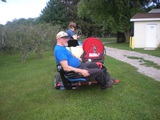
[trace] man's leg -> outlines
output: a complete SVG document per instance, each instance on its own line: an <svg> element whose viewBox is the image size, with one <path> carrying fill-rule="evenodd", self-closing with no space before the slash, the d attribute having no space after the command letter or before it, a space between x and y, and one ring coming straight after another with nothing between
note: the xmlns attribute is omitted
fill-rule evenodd
<svg viewBox="0 0 160 120"><path fill-rule="evenodd" d="M81 69L90 68L99 68L99 66L94 62L90 62L86 63L81 63L80 67Z"/></svg>
<svg viewBox="0 0 160 120"><path fill-rule="evenodd" d="M88 69L90 68L84 68L89 71L90 76L87 78L92 79L93 79L97 81L100 85L101 90L102 89L106 89L107 87L107 77L106 76L100 68L94 68Z"/></svg>
<svg viewBox="0 0 160 120"><path fill-rule="evenodd" d="M88 70L90 74L90 78L97 80L97 81L100 85L102 89L106 89L104 88L109 87L112 85L111 79L109 73L108 73L106 68L104 66L103 70L99 68L99 67L96 63L92 62L88 62L90 63L82 63L79 68Z"/></svg>

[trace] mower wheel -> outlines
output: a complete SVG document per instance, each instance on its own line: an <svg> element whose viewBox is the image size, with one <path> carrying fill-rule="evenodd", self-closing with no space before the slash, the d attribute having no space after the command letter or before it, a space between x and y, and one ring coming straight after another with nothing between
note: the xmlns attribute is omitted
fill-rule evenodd
<svg viewBox="0 0 160 120"><path fill-rule="evenodd" d="M60 74L56 74L54 77L54 85L55 89L60 89L61 85L61 79Z"/></svg>

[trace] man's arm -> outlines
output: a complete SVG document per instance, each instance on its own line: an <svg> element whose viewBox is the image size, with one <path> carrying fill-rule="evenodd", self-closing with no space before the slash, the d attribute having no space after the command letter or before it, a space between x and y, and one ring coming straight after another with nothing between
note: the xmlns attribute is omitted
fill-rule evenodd
<svg viewBox="0 0 160 120"><path fill-rule="evenodd" d="M78 36L76 35L74 35L72 36L74 40L78 40Z"/></svg>
<svg viewBox="0 0 160 120"><path fill-rule="evenodd" d="M74 57L78 58L81 63L82 61L83 60L79 57L77 57L72 53L71 53L73 57Z"/></svg>
<svg viewBox="0 0 160 120"><path fill-rule="evenodd" d="M73 71L77 73L79 73L83 76L85 77L90 76L89 72L87 70L83 69L75 68L71 66L69 66L66 60L62 60L60 63L63 68L64 71Z"/></svg>
<svg viewBox="0 0 160 120"><path fill-rule="evenodd" d="M81 36L74 35L72 36L74 40L79 40L77 39Z"/></svg>

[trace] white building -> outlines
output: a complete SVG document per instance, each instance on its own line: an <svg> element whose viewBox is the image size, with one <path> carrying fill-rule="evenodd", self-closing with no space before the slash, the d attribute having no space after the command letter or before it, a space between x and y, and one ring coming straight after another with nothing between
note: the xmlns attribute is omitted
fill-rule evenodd
<svg viewBox="0 0 160 120"><path fill-rule="evenodd" d="M134 22L134 43L133 47L136 48L152 49L156 49L159 45L160 47L160 9L154 9L149 12L147 13L138 13L133 16L130 20L130 21Z"/></svg>

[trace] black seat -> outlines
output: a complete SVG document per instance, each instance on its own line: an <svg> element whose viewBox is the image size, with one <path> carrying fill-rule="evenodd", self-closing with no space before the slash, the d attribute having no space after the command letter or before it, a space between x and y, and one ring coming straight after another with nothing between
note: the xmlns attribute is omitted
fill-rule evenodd
<svg viewBox="0 0 160 120"><path fill-rule="evenodd" d="M71 89L72 87L72 82L84 82L89 80L86 78L80 77L80 75L79 74L74 72L75 71L65 72L60 64L58 65L57 66L57 70L59 73L61 77L61 79L65 88L67 89Z"/></svg>
<svg viewBox="0 0 160 120"><path fill-rule="evenodd" d="M68 43L68 47L75 47L79 45L77 40L69 40Z"/></svg>

